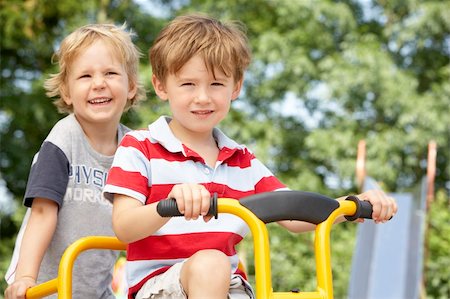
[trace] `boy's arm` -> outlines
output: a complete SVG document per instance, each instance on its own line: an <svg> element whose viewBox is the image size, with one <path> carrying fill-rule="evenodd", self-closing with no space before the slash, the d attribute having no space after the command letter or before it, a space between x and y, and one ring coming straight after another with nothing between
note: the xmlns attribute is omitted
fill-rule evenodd
<svg viewBox="0 0 450 299"><path fill-rule="evenodd" d="M316 226L317 225L308 222L292 220L283 220L285 221L281 221L277 222L277 223L291 232L295 233L299 233L311 231L315 230ZM346 220L344 216L340 216L335 220L334 224L339 223L346 221Z"/></svg>
<svg viewBox="0 0 450 299"><path fill-rule="evenodd" d="M5 298L25 298L26 289L35 285L39 270L40 265L44 255L52 239L56 226L57 221L58 205L53 201L41 198L35 198L32 203L31 212L22 241L15 277L14 283L9 286L5 291Z"/></svg>
<svg viewBox="0 0 450 299"><path fill-rule="evenodd" d="M170 218L162 218L157 212L156 207L157 203L155 203L144 205L139 201L132 197L120 194L114 194L112 221L114 231L118 239L125 243L131 243L142 239L149 236L155 232L166 223L167 223Z"/></svg>
<svg viewBox="0 0 450 299"><path fill-rule="evenodd" d="M153 203L148 205L144 205L138 200L128 196L120 194L115 194L113 204L113 228L116 235L122 242L129 243L140 240L151 235L168 222L169 218L161 217L156 210L157 203ZM202 215L205 222L209 221L212 216L206 216L210 203L210 194L204 186L199 184L178 184L173 186L172 191L168 194L168 198L176 198L178 208L187 220L197 219Z"/></svg>
<svg viewBox="0 0 450 299"><path fill-rule="evenodd" d="M298 233L312 231L315 229L316 225L307 222L291 220L283 220L285 221L281 221L277 222L277 223L291 232L296 233Z"/></svg>
<svg viewBox="0 0 450 299"><path fill-rule="evenodd" d="M380 190L370 190L363 193L356 195L360 200L369 201L372 205L373 210L372 217L375 223L385 223L396 214L398 208L395 200L384 192ZM294 221L285 220L277 223L292 232L297 233L315 230L315 225L309 223L298 221ZM343 215L335 219L335 223L340 223L346 221ZM336 200L345 200L346 197L341 197ZM364 220L358 220L358 222L362 222Z"/></svg>

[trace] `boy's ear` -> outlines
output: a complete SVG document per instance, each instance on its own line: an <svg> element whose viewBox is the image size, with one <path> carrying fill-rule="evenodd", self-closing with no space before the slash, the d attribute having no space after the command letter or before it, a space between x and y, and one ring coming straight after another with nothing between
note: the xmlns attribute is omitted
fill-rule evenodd
<svg viewBox="0 0 450 299"><path fill-rule="evenodd" d="M61 87L60 92L60 96L62 100L63 100L66 105L70 106L72 105L72 101L70 97L69 93L65 84L64 83Z"/></svg>
<svg viewBox="0 0 450 299"><path fill-rule="evenodd" d="M168 98L164 82L163 82L154 75L152 75L152 84L157 95L161 100L167 100Z"/></svg>
<svg viewBox="0 0 450 299"><path fill-rule="evenodd" d="M231 99L232 101L238 98L239 95L242 87L243 81L243 77L242 79L236 82L234 88L233 92L232 93L232 97Z"/></svg>
<svg viewBox="0 0 450 299"><path fill-rule="evenodd" d="M132 99L136 96L138 87L136 82L132 83L129 84L129 89L127 99L130 100Z"/></svg>
<svg viewBox="0 0 450 299"><path fill-rule="evenodd" d="M69 106L73 105L72 104L72 99L71 101L70 97L63 96L61 97L65 104Z"/></svg>

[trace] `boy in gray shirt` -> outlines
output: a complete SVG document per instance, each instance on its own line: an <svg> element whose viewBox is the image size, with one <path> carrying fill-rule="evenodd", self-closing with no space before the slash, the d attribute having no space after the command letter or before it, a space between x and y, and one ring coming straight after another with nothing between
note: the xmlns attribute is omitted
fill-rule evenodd
<svg viewBox="0 0 450 299"><path fill-rule="evenodd" d="M48 96L57 98L54 103L62 113L70 113L55 125L34 158L30 172L24 199L25 206L29 207L18 235L12 261L5 277L9 285L5 292L5 298L25 298L26 290L35 285L55 278L58 273L59 262L64 251L70 244L82 237L93 235L114 235L111 222L112 204L102 197L102 190L118 144L123 136L129 129L120 123L122 113L145 97L145 92L138 79L139 51L132 41L132 33L126 30L125 25L120 27L109 24L91 24L79 28L65 38L55 56L59 63L59 73L53 75L44 83ZM73 298L114 298L110 287L113 267L118 255L118 251L108 250L91 250L81 254L75 262L73 276Z"/></svg>

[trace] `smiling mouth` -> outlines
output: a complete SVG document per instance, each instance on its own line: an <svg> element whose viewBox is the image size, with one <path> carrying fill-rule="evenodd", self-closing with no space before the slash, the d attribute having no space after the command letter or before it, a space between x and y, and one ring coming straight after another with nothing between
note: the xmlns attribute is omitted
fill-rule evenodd
<svg viewBox="0 0 450 299"><path fill-rule="evenodd" d="M87 101L91 104L97 105L100 104L104 104L109 102L113 99L109 98L98 98L94 99Z"/></svg>
<svg viewBox="0 0 450 299"><path fill-rule="evenodd" d="M207 115L213 113L213 110L206 110L204 111L192 111L193 114L200 115Z"/></svg>

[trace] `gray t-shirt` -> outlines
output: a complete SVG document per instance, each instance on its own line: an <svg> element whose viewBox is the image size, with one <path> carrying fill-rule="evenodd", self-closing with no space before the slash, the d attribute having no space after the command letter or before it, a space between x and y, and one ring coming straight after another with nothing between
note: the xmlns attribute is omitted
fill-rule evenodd
<svg viewBox="0 0 450 299"><path fill-rule="evenodd" d="M50 280L57 276L59 262L64 251L71 243L83 237L91 235L114 236L112 228L112 204L102 196L102 190L114 156L105 156L95 151L90 145L81 127L73 114L69 114L55 125L34 158L28 181L24 200L24 204L30 208L33 199L37 197L45 198L55 201L59 206L58 219L55 233L42 261L38 278L38 283ZM73 274L73 298L114 298L110 287L113 268L119 253L113 250L89 250L80 254L75 262ZM129 129L121 124L118 128L118 135L119 141Z"/></svg>

